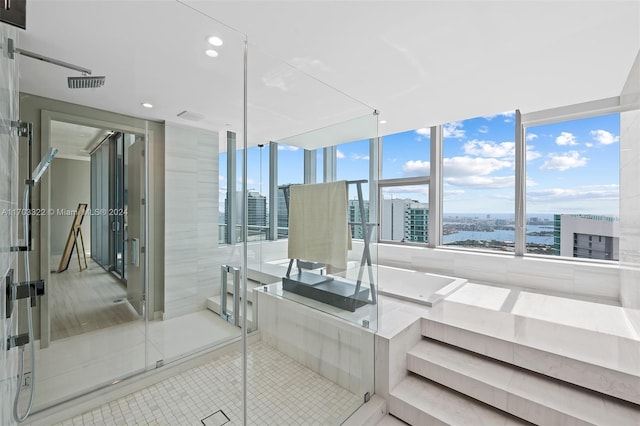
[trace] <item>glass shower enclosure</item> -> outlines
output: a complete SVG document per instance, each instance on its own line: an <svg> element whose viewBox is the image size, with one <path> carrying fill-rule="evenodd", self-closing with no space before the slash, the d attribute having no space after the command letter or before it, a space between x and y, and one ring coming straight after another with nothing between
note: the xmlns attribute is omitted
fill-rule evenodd
<svg viewBox="0 0 640 426"><path fill-rule="evenodd" d="M73 21L52 4L42 4L40 13L60 16L60 26L76 28L100 55L120 54L116 65L103 69L108 84L91 92L56 97L57 87L21 95L20 118L33 122L40 138L35 155L57 144L51 124L57 122L89 126L113 132L101 143L85 141L80 159L61 148L62 157L53 161L51 178L44 179L34 208L49 209L57 197L64 161L90 161L90 173L68 178L92 180L88 201L91 224L90 256L96 264L84 271L73 266L59 275L50 270L55 223L47 215L39 219L34 236L42 260L31 267L31 276L45 280L49 290L38 301L36 312L36 338L41 342L36 352L34 414L58 405L73 406L73 399L95 391L114 392L163 369L196 359L220 364L229 380L223 388L212 382L205 392L236 425L271 422L340 424L372 396L374 389L374 335L377 328L377 171L359 165L355 176L344 182L347 197L344 217L353 235L343 269L306 259L290 259L288 251L288 211L284 187L335 183L337 163L356 160L341 157L337 145L365 139L370 149L363 156L376 155L378 114L373 108L316 79L308 67L289 63L265 53L257 42L217 20L204 3L195 8L179 2L154 2L153 19L139 19L149 14L146 2L130 1L125 15L105 2L82 2L74 5L76 12L119 23L124 33L104 45L92 39L91 23ZM337 304L283 287L290 265L354 291L353 305ZM112 311L114 305L125 306L134 319L61 339L51 339L56 317L71 312L82 325ZM68 71L24 59L20 60L22 87L33 88L36 77L47 72L49 85L55 85ZM300 152L302 179L287 176L290 152ZM94 295L113 287L124 296L100 302ZM161 72L169 60L184 72L181 77ZM109 86L119 88L122 95L115 104L108 102ZM24 46L37 52L38 34L35 30ZM140 106L144 102L154 103L153 110ZM94 291L90 283L103 283ZM71 291L73 281L82 285Z"/></svg>

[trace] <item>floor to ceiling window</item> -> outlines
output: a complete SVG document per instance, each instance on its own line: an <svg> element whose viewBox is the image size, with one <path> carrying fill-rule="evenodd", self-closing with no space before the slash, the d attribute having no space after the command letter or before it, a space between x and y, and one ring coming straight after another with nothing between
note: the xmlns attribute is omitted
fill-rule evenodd
<svg viewBox="0 0 640 426"><path fill-rule="evenodd" d="M428 235L429 196L430 152L430 127L416 130L389 135L382 137L382 155L381 160L382 178L379 182L380 204L380 241L385 242L416 243L426 244L429 240Z"/></svg>
<svg viewBox="0 0 640 426"><path fill-rule="evenodd" d="M515 236L515 134L514 111L443 124L443 241L445 245L474 249L513 252Z"/></svg>
<svg viewBox="0 0 640 426"><path fill-rule="evenodd" d="M527 157L527 176L526 207L527 215L526 238L526 249L528 253L587 259L619 260L619 223L620 115L616 113L571 120L563 120L541 125L528 127L526 131Z"/></svg>

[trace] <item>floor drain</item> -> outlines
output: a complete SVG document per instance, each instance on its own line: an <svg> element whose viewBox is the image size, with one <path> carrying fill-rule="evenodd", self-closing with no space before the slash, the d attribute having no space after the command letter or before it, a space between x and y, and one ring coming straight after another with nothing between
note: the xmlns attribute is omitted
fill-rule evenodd
<svg viewBox="0 0 640 426"><path fill-rule="evenodd" d="M225 424L229 422L230 420L222 410L219 410L201 420L202 424L206 426L220 426Z"/></svg>
<svg viewBox="0 0 640 426"><path fill-rule="evenodd" d="M120 298L118 299L113 300L113 302L114 304L121 303L125 300L121 298Z"/></svg>

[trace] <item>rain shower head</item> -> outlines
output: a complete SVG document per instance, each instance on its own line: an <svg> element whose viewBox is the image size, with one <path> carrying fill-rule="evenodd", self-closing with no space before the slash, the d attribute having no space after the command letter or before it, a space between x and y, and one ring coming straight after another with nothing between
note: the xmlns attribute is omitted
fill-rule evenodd
<svg viewBox="0 0 640 426"><path fill-rule="evenodd" d="M72 89L98 88L103 86L105 82L106 76L82 76L80 77L68 77L68 87Z"/></svg>

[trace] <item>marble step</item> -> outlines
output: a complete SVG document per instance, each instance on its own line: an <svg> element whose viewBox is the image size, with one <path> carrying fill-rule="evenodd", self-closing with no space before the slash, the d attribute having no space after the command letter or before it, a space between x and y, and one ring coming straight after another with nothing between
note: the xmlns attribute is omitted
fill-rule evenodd
<svg viewBox="0 0 640 426"><path fill-rule="evenodd" d="M640 406L569 384L464 350L428 339L424 339L407 353L408 370L442 385L535 424L583 424L638 425L640 418Z"/></svg>
<svg viewBox="0 0 640 426"><path fill-rule="evenodd" d="M640 405L640 376L623 372L554 353L519 343L510 339L496 337L430 319L423 318L421 322L421 331L423 336L452 345L535 372L634 403Z"/></svg>
<svg viewBox="0 0 640 426"><path fill-rule="evenodd" d="M389 396L389 413L394 416L411 425L470 425L477 426L524 425L528 423L473 399L468 398L442 386L414 375L409 375L393 389Z"/></svg>
<svg viewBox="0 0 640 426"><path fill-rule="evenodd" d="M514 342L548 352L640 377L640 335L634 326L634 319L638 311L615 306L540 294L519 290L468 283L441 302L439 312L429 317L444 323L501 339Z"/></svg>

